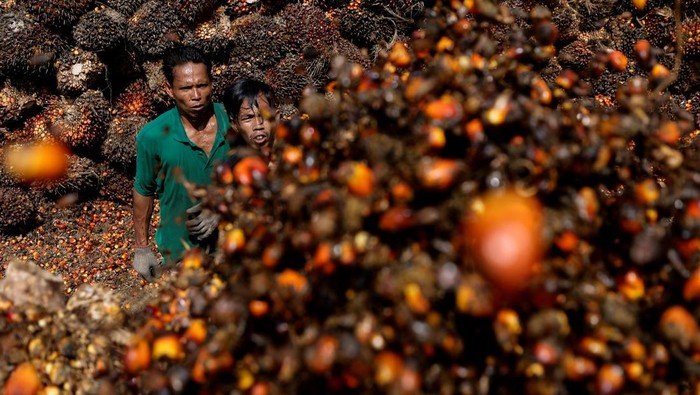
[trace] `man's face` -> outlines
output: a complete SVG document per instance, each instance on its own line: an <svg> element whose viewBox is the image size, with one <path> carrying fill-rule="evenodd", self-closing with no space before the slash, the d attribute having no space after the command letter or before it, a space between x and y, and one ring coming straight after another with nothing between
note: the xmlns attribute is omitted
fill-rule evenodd
<svg viewBox="0 0 700 395"><path fill-rule="evenodd" d="M186 64L175 66L173 70L173 80L172 84L168 84L166 88L168 95L175 100L177 107L181 114L191 118L196 118L208 111L212 101L212 85L207 70L206 65L199 63L186 63Z"/></svg>
<svg viewBox="0 0 700 395"><path fill-rule="evenodd" d="M259 150L271 147L273 142L272 123L276 118L276 111L270 105L266 98L261 93L257 97L257 106L253 103L249 103L248 99L244 99L235 122L238 131L246 141L248 145Z"/></svg>

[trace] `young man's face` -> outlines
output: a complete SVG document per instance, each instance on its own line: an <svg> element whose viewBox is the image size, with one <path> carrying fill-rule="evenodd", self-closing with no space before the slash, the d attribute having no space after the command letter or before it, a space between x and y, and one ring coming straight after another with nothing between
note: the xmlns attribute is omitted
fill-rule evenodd
<svg viewBox="0 0 700 395"><path fill-rule="evenodd" d="M235 122L237 132L241 134L249 146L261 150L271 147L273 142L274 137L272 133L272 123L276 118L277 115L275 109L271 107L266 98L261 93L257 97L257 106L253 103L249 103L248 99L244 99Z"/></svg>
<svg viewBox="0 0 700 395"><path fill-rule="evenodd" d="M205 64L197 63L187 63L173 67L173 83L166 86L167 93L173 98L180 113L189 118L196 118L208 112L212 101L212 85Z"/></svg>

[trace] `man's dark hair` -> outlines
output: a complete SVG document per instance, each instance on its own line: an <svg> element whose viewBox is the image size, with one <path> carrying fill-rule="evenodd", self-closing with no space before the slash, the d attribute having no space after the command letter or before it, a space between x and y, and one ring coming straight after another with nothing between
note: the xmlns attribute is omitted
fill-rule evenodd
<svg viewBox="0 0 700 395"><path fill-rule="evenodd" d="M235 82L232 87L225 92L223 99L223 103L229 116L237 122L239 111L246 98L252 107L258 107L257 99L259 94L262 94L272 108L276 107L274 94L272 88L264 82L252 79L243 79Z"/></svg>
<svg viewBox="0 0 700 395"><path fill-rule="evenodd" d="M171 84L174 82L173 69L177 66L183 65L188 63L203 64L207 67L207 73L211 78L211 68L212 66L210 61L201 51L194 47L189 45L178 45L167 52L164 58L162 67L166 80Z"/></svg>

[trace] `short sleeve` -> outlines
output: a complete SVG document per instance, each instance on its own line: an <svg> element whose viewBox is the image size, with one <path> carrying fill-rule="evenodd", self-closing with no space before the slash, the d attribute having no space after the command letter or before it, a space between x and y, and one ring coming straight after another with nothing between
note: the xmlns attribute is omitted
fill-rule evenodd
<svg viewBox="0 0 700 395"><path fill-rule="evenodd" d="M157 178L159 159L156 149L156 143L150 140L145 130L138 134L136 141L136 172L134 180L134 189L143 196L153 196L157 188Z"/></svg>

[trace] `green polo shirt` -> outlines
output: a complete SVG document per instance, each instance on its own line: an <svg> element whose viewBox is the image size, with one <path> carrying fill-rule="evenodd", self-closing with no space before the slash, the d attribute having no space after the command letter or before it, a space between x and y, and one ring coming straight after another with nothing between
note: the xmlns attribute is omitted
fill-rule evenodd
<svg viewBox="0 0 700 395"><path fill-rule="evenodd" d="M209 156L188 138L185 131L176 108L167 111L143 127L136 138L136 174L134 180L134 189L143 196L155 196L160 201L160 222L156 232L156 243L166 262L179 260L187 246L199 246L197 240L190 236L185 224L187 214L186 210L195 204L189 197L183 184L183 180L202 185L211 183L213 169L216 163L224 161L230 148L225 138L226 132L230 125L228 117L222 104L215 102L214 107L217 124L217 134Z"/></svg>

